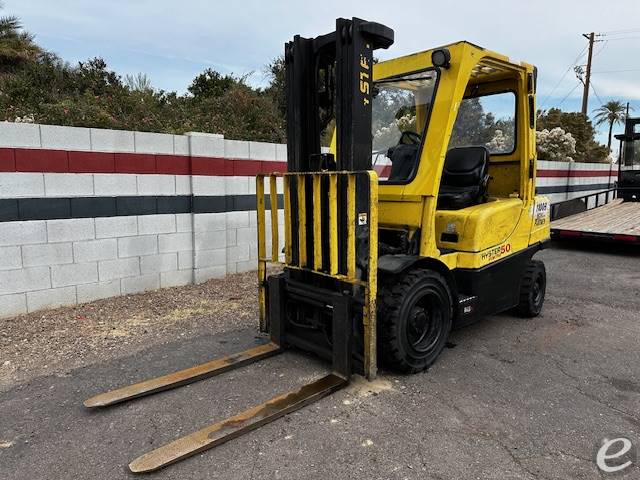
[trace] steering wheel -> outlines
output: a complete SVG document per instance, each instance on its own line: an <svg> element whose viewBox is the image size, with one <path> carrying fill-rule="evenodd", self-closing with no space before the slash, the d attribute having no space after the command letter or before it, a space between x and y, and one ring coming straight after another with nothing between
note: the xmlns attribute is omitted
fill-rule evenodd
<svg viewBox="0 0 640 480"><path fill-rule="evenodd" d="M402 132L398 144L412 144L416 145L421 143L421 139L422 139L421 135L415 132L407 130Z"/></svg>
<svg viewBox="0 0 640 480"><path fill-rule="evenodd" d="M391 159L393 158L393 153L399 145L420 145L422 138L421 134L408 130L402 132L397 144L389 148L387 152L387 157Z"/></svg>

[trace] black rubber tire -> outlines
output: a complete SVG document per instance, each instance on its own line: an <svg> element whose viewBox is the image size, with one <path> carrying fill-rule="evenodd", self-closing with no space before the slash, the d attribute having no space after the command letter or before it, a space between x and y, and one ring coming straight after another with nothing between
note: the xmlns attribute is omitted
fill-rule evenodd
<svg viewBox="0 0 640 480"><path fill-rule="evenodd" d="M389 279L382 286L379 293L379 309L378 316L380 324L379 337L379 345L382 355L383 364L388 368L401 373L415 373L425 370L433 364L444 348L452 327L452 296L445 278L437 272L423 269L415 269Z"/></svg>
<svg viewBox="0 0 640 480"><path fill-rule="evenodd" d="M521 282L519 303L515 310L519 316L531 318L539 315L543 307L546 289L546 271L544 263L538 260L530 260L526 268Z"/></svg>

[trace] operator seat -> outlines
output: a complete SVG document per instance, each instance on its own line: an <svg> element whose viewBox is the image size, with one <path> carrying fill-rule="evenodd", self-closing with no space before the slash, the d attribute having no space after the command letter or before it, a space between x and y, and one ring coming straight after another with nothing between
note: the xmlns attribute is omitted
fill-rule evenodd
<svg viewBox="0 0 640 480"><path fill-rule="evenodd" d="M450 149L446 154L438 198L437 208L443 210L456 210L486 202L487 193L489 154L488 150L483 146L470 146L468 147L459 147Z"/></svg>
<svg viewBox="0 0 640 480"><path fill-rule="evenodd" d="M398 144L388 149L387 155L390 159L392 163L391 170L387 181L396 182L406 182L411 178L417 165L420 144Z"/></svg>

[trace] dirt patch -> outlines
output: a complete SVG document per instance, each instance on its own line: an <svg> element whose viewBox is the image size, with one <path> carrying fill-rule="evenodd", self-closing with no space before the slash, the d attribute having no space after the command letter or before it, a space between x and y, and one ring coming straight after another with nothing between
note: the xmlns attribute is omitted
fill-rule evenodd
<svg viewBox="0 0 640 480"><path fill-rule="evenodd" d="M383 392L391 391L395 390L391 381L391 380L383 376L379 377L372 381L367 381L365 378L358 375L353 377L351 384L349 387L349 391L353 392L358 397L363 397L376 396Z"/></svg>
<svg viewBox="0 0 640 480"><path fill-rule="evenodd" d="M256 272L250 272L211 280L206 283L166 289L140 294L116 297L75 306L37 312L0 320L0 391L24 380L48 374L62 374L77 367L133 353L149 346L208 333L216 333L257 327L258 312Z"/></svg>

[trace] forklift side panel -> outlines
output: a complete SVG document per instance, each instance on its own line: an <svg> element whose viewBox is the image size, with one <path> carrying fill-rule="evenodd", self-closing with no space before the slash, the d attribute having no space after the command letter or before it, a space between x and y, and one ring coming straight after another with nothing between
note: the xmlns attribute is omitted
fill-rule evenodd
<svg viewBox="0 0 640 480"><path fill-rule="evenodd" d="M515 307L519 301L520 285L524 270L534 254L542 248L542 244L536 244L508 257L478 269L457 269L453 271L459 291L465 295L477 297L477 309L473 315L460 315L458 326L469 323L479 316L495 314Z"/></svg>

